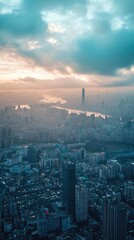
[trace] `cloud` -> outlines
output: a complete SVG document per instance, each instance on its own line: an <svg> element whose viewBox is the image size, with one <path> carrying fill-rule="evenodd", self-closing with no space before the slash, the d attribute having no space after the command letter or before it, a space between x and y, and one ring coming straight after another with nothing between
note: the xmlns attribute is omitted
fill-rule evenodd
<svg viewBox="0 0 134 240"><path fill-rule="evenodd" d="M92 81L89 79L85 82L80 79L75 78L71 77L65 77L52 80L48 79L47 80L43 80L32 78L19 78L19 79L12 82L13 83L8 83L8 85L9 89L15 86L19 89L53 89L72 88L95 87L104 88L102 87L110 88L125 87L130 86L134 86L134 79L133 75L121 77L120 76L116 77L109 77L109 79L108 79L104 76L100 78L99 75L96 75L92 76L93 81ZM4 83L3 86L5 85Z"/></svg>
<svg viewBox="0 0 134 240"><path fill-rule="evenodd" d="M79 80L72 77L65 77L52 80L50 79L46 80L42 80L28 77L29 78L20 78L16 80L3 83L0 84L0 88L2 91L6 89L10 90L14 90L33 89L53 89L71 88L82 88L83 86L87 87L89 86L89 82L83 82L83 81L79 79Z"/></svg>
<svg viewBox="0 0 134 240"><path fill-rule="evenodd" d="M48 0L50 1L42 0L41 1L35 0L22 0L21 4L20 5L16 11L16 9L12 9L11 13L6 12L0 14L0 27L1 43L2 41L3 43L2 38L6 38L10 35L12 35L16 37L35 36L38 34L41 34L47 31L47 23L45 19L46 12L51 11L53 11L57 9L63 9L64 11L68 10L72 10L72 7L75 7L75 11L77 6L82 8L86 6L87 0L57 0ZM1 9L2 7L4 10L4 4L2 1L1 5ZM42 15L43 10L45 12L43 16ZM5 3L5 9L7 6ZM10 2L13 3L13 1Z"/></svg>
<svg viewBox="0 0 134 240"><path fill-rule="evenodd" d="M66 1L58 0L48 0L50 1L42 0L41 1L35 0L22 0L20 3L15 10L15 2L12 0L9 2L12 3L10 11L9 10L9 6L2 1L1 6L2 9L6 9L8 10L0 13L0 46L5 46L3 45L14 47L20 54L24 56L32 59L39 65L45 65L47 61L52 63L54 59L50 60L50 54L52 59L54 55L52 51L54 52L54 48L51 46L51 42L47 42L48 39L52 39L52 34L49 30L48 25L46 18L46 14L50 11L57 11L57 9L61 10L61 8L64 13L65 11L72 10L73 6L75 10L79 7L82 9L86 7L87 0L64 0ZM20 40L35 41L39 41L40 48L30 50L26 47L24 42L20 44ZM48 54L49 56L49 61L48 60ZM57 43L57 40L54 41Z"/></svg>
<svg viewBox="0 0 134 240"><path fill-rule="evenodd" d="M27 9L29 9L35 12L39 12L43 10L52 10L52 11L56 9L60 9L58 8L65 10L65 11L69 9L72 10L72 7L76 7L75 8L78 6L78 7L81 6L81 8L86 7L86 5L88 2L88 0L63 0L65 1L61 0L50 0L48 1L44 0L38 1L40 0L23 0L23 7ZM32 5L32 10L31 8Z"/></svg>
<svg viewBox="0 0 134 240"><path fill-rule="evenodd" d="M4 0L0 0L2 10L0 14L0 44L2 47L5 45L15 49L16 51L22 58L26 62L31 60L32 66L28 72L28 67L19 64L19 71L16 70L16 78L22 74L22 78L24 78L28 81L29 87L33 85L37 87L44 84L38 80L31 83L26 77L34 77L31 73L33 68L33 75L35 68L43 68L42 72L46 71L55 76L56 80L52 82L49 76L48 83L45 79L45 86L50 87L66 87L81 86L82 83L79 80L82 75L86 76L97 75L101 80L101 76L108 76L107 78L103 79L99 86L110 86L114 85L116 81L112 81L111 76L118 76L118 70L131 67L134 63L134 28L133 24L134 16L134 1L118 0L47 0L22 0L15 8L15 0L9 1L13 4L10 10L7 2L4 6ZM120 75L122 79L122 83L116 79L118 85L127 83L127 79ZM68 66L72 69L71 72L66 71ZM62 78L57 79L58 74L64 78ZM93 83L97 84L97 80L95 78ZM128 78L128 84L132 83ZM36 74L35 78L40 78ZM75 75L80 76L78 79ZM5 68L2 73L4 74Z"/></svg>
<svg viewBox="0 0 134 240"><path fill-rule="evenodd" d="M42 32L42 23L45 30L47 27L47 25L46 24L42 22L41 17L36 15L36 18L33 18L33 14L32 16L31 14L26 12L26 13L15 12L11 14L8 14L10 13L0 15L0 31L2 35L6 34L4 33L11 34L18 37L33 36L37 34Z"/></svg>
<svg viewBox="0 0 134 240"><path fill-rule="evenodd" d="M119 14L126 15L134 15L134 1L132 0L127 1L125 0L120 0L116 1L118 0L113 0L114 4L115 4L115 8L117 9L118 14L121 13Z"/></svg>
<svg viewBox="0 0 134 240"><path fill-rule="evenodd" d="M23 5L19 5L17 9L12 8L15 5L11 6L10 12L9 13L6 3L5 5L5 10L7 7L7 11L3 12L0 13L0 44L2 45L6 44L11 46L11 45L15 47L15 45L18 39L23 39L27 38L31 39L35 39L40 36L40 37L45 33L46 33L48 28L47 24L43 19L41 13L36 10L37 11L32 11L32 7L31 9L27 8L24 8ZM4 9L4 3L3 5L2 3L3 7ZM13 3L13 1L10 2Z"/></svg>
<svg viewBox="0 0 134 240"><path fill-rule="evenodd" d="M81 73L95 73L105 75L111 75L115 74L117 70L122 68L129 67L134 63L134 31L125 30L122 30L118 31L112 31L109 33L101 37L101 36L86 35L81 37L75 44L75 48L73 52L72 53L72 62L74 66L75 71L77 71Z"/></svg>
<svg viewBox="0 0 134 240"><path fill-rule="evenodd" d="M102 13L98 13L97 16L95 16L91 21L90 19L91 31L94 35L99 35L108 34L109 32L110 30L111 32L111 18L110 14L104 13L104 12Z"/></svg>
<svg viewBox="0 0 134 240"><path fill-rule="evenodd" d="M134 86L134 77L132 76L127 79L126 78L117 80L116 81L106 82L102 84L101 83L101 87L107 87L111 88L111 87L115 88L120 87L125 87Z"/></svg>

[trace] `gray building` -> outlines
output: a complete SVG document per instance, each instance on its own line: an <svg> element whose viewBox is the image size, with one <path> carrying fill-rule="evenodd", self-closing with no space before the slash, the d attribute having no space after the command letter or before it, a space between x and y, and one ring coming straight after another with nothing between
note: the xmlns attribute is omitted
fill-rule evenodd
<svg viewBox="0 0 134 240"><path fill-rule="evenodd" d="M126 236L127 218L127 214L125 205L121 203L115 202L109 197L107 197L104 199L103 206L103 240L126 240Z"/></svg>
<svg viewBox="0 0 134 240"><path fill-rule="evenodd" d="M68 213L74 218L75 214L75 178L76 180L75 171L75 163L68 162L64 162L63 165L63 205L65 208L65 209L67 212Z"/></svg>

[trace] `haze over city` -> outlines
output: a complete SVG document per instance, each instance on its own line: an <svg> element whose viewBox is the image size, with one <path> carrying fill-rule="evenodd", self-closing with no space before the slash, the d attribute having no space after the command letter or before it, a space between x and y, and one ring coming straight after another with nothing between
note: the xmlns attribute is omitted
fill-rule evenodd
<svg viewBox="0 0 134 240"><path fill-rule="evenodd" d="M134 240L134 235L134 93L134 0L0 0L0 240Z"/></svg>

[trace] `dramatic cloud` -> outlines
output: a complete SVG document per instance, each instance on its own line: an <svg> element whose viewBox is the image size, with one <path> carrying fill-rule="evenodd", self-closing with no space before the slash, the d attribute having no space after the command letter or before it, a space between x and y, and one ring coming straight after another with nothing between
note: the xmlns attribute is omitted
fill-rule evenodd
<svg viewBox="0 0 134 240"><path fill-rule="evenodd" d="M130 73L125 74L121 72L124 69L131 69L134 64L134 0L117 0L47 0L12 0L8 1L0 0L0 44L1 48L0 59L0 77L1 81L9 81L17 80L15 84L18 84L18 79L26 79L29 87L29 79L36 78L40 85L44 83L39 81L45 79L45 86L49 86L53 84L53 86L72 87L80 87L84 84L95 86L119 86L133 85L133 71L130 78ZM30 86L38 86L37 81L31 81ZM50 81L49 85L46 81ZM51 82L52 78L55 81Z"/></svg>
<svg viewBox="0 0 134 240"><path fill-rule="evenodd" d="M99 73L103 75L108 75L115 74L117 70L126 67L130 67L133 63L134 65L134 31L124 30L119 31L110 32L104 36L98 36L96 39L94 36L90 36L84 37L77 42L76 49L73 54L73 62L75 62L75 67L76 71L82 72L85 73Z"/></svg>
<svg viewBox="0 0 134 240"><path fill-rule="evenodd" d="M44 22L43 24L43 28L42 27L42 21L40 16L38 15L35 16L38 18L33 18L33 15L29 13L26 12L22 13L15 13L17 12L10 14L1 14L0 17L0 28L1 34L5 35L4 34L4 33L13 34L14 36L21 37L26 36L30 36L34 35L38 33L41 33L43 29L44 28L46 29L46 26Z"/></svg>

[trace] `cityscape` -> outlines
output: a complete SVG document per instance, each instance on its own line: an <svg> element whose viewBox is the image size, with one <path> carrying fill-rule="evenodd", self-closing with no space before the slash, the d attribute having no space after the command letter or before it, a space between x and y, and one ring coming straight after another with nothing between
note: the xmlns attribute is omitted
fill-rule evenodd
<svg viewBox="0 0 134 240"><path fill-rule="evenodd" d="M1 126L0 131L0 174L1 178L0 183L1 190L0 201L1 216L0 227L1 230L0 239L31 239L89 239L118 240L133 239L134 235L134 157L134 127L133 120L134 104L130 99L122 100L117 105L117 110L120 105L120 112L114 109L115 112L113 116L105 114L99 115L90 112L90 114L86 112L87 105L85 101L86 93L86 89L81 89L81 112L69 112L62 107L51 106L54 104L42 103L26 106L1 106L0 117ZM105 109L104 101L101 108Z"/></svg>
<svg viewBox="0 0 134 240"><path fill-rule="evenodd" d="M134 1L116 0L20 0L0 0L0 240L134 240L134 26Z"/></svg>

